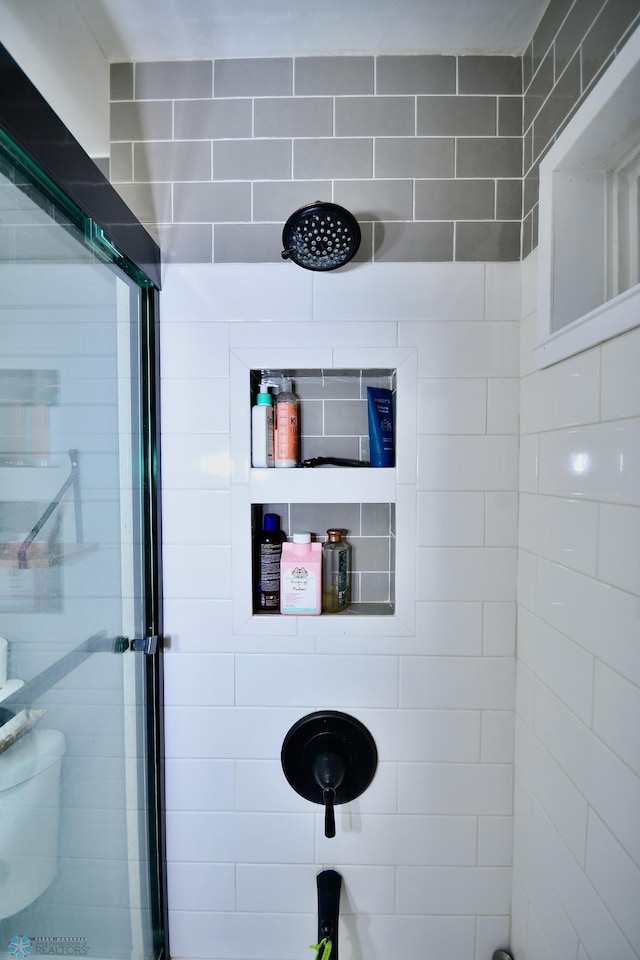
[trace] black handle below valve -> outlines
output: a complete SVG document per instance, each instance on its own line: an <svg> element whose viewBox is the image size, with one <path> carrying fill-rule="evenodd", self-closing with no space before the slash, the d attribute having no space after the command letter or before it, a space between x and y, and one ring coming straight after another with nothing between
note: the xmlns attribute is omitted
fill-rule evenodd
<svg viewBox="0 0 640 960"><path fill-rule="evenodd" d="M316 759L313 772L317 783L322 789L322 797L325 808L325 837L330 838L335 837L335 821L334 806L336 798L336 790L342 783L345 773L345 764L343 759L339 754L326 752L319 755Z"/></svg>
<svg viewBox="0 0 640 960"><path fill-rule="evenodd" d="M335 794L335 790L331 787L326 787L323 791L323 799L325 807L325 837L330 838L335 837L335 816L334 812Z"/></svg>

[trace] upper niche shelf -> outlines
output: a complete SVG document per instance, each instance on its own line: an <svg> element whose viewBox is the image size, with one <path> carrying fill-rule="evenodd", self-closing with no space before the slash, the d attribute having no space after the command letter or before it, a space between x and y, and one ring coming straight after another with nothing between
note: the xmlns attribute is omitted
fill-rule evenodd
<svg viewBox="0 0 640 960"><path fill-rule="evenodd" d="M251 469L250 476L251 502L256 503L288 502L292 503L323 502L329 496L333 502L396 502L396 468L316 467L291 469Z"/></svg>

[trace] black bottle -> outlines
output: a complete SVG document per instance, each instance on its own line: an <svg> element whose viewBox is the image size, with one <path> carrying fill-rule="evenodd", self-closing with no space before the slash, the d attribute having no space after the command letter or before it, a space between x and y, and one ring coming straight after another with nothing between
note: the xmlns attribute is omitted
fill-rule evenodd
<svg viewBox="0 0 640 960"><path fill-rule="evenodd" d="M278 514L266 513L263 519L263 530L260 535L258 547L258 564L257 607L258 611L264 613L278 613L280 608L280 573L282 549L282 543L286 538L280 528Z"/></svg>

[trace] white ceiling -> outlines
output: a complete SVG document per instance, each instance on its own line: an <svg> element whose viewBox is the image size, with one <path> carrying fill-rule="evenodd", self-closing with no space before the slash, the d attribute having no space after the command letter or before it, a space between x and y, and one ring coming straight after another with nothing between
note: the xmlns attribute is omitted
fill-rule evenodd
<svg viewBox="0 0 640 960"><path fill-rule="evenodd" d="M108 61L170 59L260 57L357 53L466 53L519 55L524 52L549 0L74 0L79 17L83 18Z"/></svg>

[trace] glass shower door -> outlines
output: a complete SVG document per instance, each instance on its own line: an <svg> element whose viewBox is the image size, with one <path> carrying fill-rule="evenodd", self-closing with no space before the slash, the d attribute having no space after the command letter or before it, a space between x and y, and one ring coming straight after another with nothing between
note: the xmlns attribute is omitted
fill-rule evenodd
<svg viewBox="0 0 640 960"><path fill-rule="evenodd" d="M153 627L149 516L153 506L153 466L148 438L148 377L146 349L150 323L151 283L110 245L96 225L65 200L5 136L0 154L0 951L18 958L38 954L108 958L157 958L162 949L157 862L156 773L152 745Z"/></svg>

